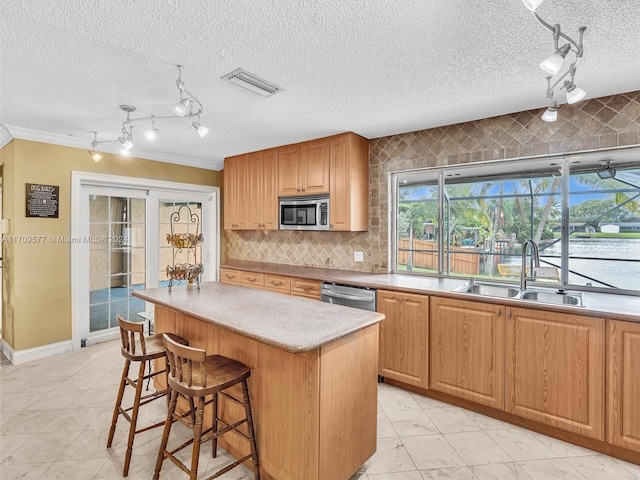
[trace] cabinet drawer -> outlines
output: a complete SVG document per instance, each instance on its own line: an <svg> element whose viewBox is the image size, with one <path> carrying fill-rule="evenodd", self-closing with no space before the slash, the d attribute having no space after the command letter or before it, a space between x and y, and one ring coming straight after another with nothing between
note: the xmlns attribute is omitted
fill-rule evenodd
<svg viewBox="0 0 640 480"><path fill-rule="evenodd" d="M241 274L244 272L222 268L221 267L220 274L220 281L223 283L234 284L236 285L241 284Z"/></svg>
<svg viewBox="0 0 640 480"><path fill-rule="evenodd" d="M264 289L285 294L290 294L291 288L291 281L290 277L270 274L265 274L264 283Z"/></svg>
<svg viewBox="0 0 640 480"><path fill-rule="evenodd" d="M241 272L241 285L254 288L263 289L264 283L264 274L260 273L246 272Z"/></svg>
<svg viewBox="0 0 640 480"><path fill-rule="evenodd" d="M321 282L317 281L310 280L296 279L291 279L291 295L295 296L299 296L320 300L320 288Z"/></svg>

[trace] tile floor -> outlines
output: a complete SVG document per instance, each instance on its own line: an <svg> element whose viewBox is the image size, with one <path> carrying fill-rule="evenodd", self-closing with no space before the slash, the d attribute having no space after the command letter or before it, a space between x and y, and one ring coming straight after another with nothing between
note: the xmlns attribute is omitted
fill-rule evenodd
<svg viewBox="0 0 640 480"><path fill-rule="evenodd" d="M464 480L616 480L640 480L640 466L625 462L443 403L382 384L379 389L378 450L351 480L416 480L439 479ZM0 361L0 476L1 480L24 479L121 479L128 423L120 419L113 447L108 450L105 445L123 361L119 351L119 340L84 348L80 350L12 367L4 357ZM137 435L128 479L151 479L162 429L157 429ZM202 448L201 473L202 478L212 473L220 463L229 460L224 453L211 460L209 448ZM161 399L141 414L141 420L150 421L163 418L164 403ZM227 480L253 479L253 474L242 466L220 477ZM177 479L188 478L167 460L163 467L161 478ZM175 425L171 435L183 436L189 432L181 425Z"/></svg>

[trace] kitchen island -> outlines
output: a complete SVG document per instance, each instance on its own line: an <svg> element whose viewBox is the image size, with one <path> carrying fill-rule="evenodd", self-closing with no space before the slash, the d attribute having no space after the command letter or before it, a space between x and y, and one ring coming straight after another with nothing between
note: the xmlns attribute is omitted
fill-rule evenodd
<svg viewBox="0 0 640 480"><path fill-rule="evenodd" d="M378 343L378 323L384 318L382 314L215 282L206 282L198 289L194 286L174 287L171 292L164 288L135 291L134 295L155 305L155 328L158 333L170 331L187 338L192 346L205 349L208 354L220 354L247 364L252 370L249 384L261 470L264 479L289 480L347 480L376 450ZM233 432L221 438L218 444L238 459L250 448L241 436ZM230 421L243 415L239 407L231 402L220 401L220 417ZM205 412L205 423L211 423L210 412Z"/></svg>

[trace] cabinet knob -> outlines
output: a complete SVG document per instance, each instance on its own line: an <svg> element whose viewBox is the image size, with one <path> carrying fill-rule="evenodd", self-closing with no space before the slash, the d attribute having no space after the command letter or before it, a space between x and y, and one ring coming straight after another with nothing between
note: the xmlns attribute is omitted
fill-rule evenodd
<svg viewBox="0 0 640 480"><path fill-rule="evenodd" d="M499 318L501 315L501 310L499 310L501 309L497 310L496 314Z"/></svg>
<svg viewBox="0 0 640 480"><path fill-rule="evenodd" d="M512 317L512 312L510 309L507 313L507 317L510 318Z"/></svg>

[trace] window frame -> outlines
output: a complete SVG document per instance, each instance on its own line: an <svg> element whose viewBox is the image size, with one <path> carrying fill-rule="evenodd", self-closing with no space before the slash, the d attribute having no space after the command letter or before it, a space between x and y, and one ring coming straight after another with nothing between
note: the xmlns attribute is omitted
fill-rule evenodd
<svg viewBox="0 0 640 480"><path fill-rule="evenodd" d="M560 198L560 242L561 246L560 261L560 281L553 285L542 283L528 282L541 287L563 288L574 290L640 296L640 289L636 290L574 284L569 283L570 209L570 185L571 175L583 172L593 172L600 169L603 161L611 162L613 168L631 167L640 169L640 148L634 147L606 151L566 154L551 156L481 162L459 165L429 167L404 171L390 172L390 206L389 253L391 273L400 274L457 279L462 280L462 275L445 274L445 254L438 255L438 272L417 272L398 269L398 233L399 193L401 185L412 184L420 185L429 181L438 188L437 209L437 247L439 252L444 253L445 223L445 190L446 180L451 177L460 177L455 183L472 182L476 179L489 178L513 178L516 173L527 172L523 175L558 172L561 177L560 188L557 194ZM510 280L483 278L483 281L513 283Z"/></svg>

